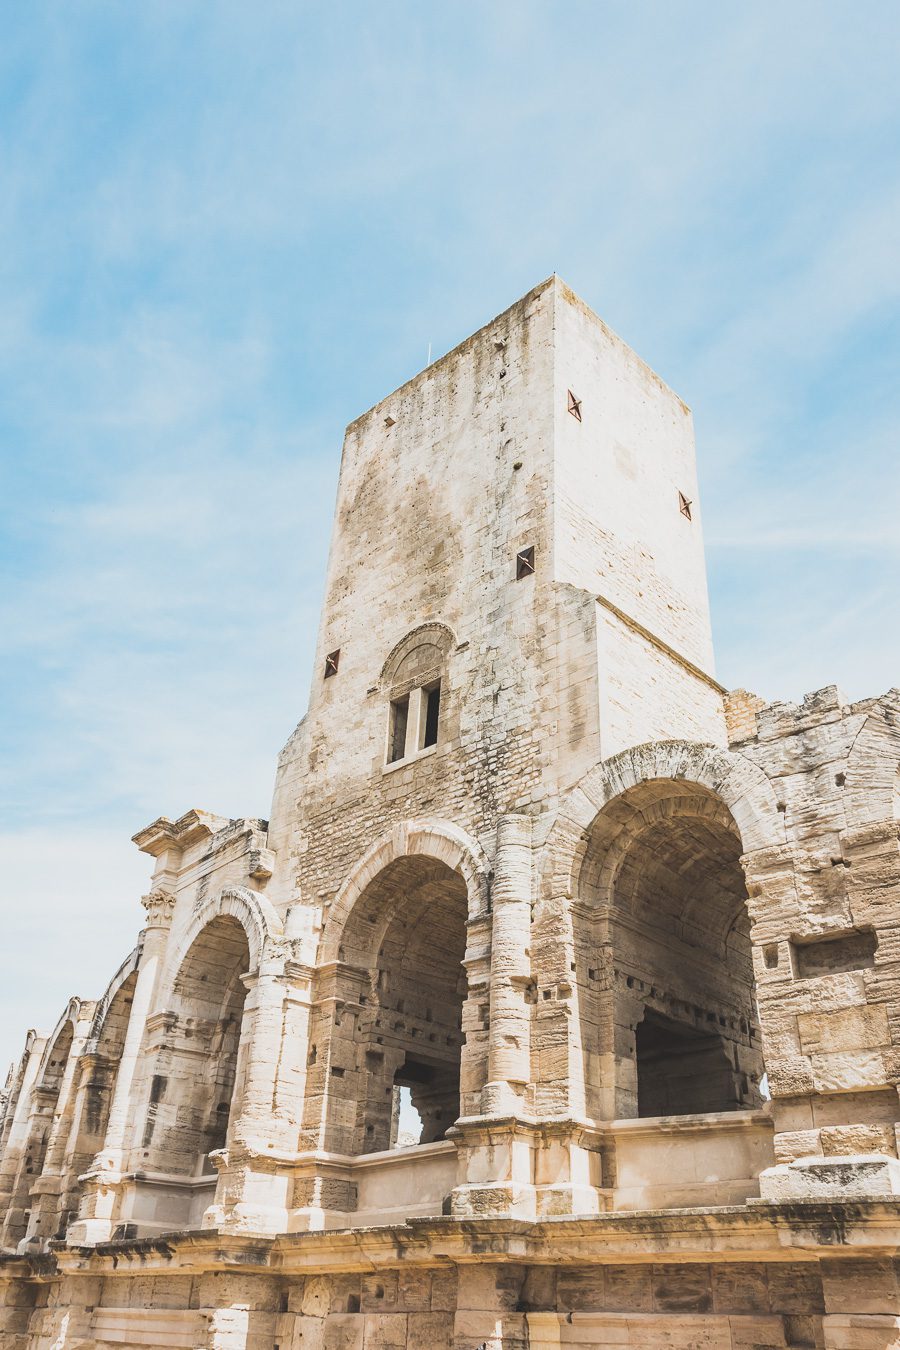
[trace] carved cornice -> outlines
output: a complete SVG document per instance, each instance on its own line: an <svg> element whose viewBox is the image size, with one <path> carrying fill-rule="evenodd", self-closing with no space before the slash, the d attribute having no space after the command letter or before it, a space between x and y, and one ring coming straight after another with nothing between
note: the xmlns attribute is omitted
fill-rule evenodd
<svg viewBox="0 0 900 1350"><path fill-rule="evenodd" d="M134 835L132 839L139 849L155 857L172 848L182 850L200 839L211 836L229 825L229 819L201 810L190 810L173 823L169 818L162 816Z"/></svg>
<svg viewBox="0 0 900 1350"><path fill-rule="evenodd" d="M159 889L155 889L143 897L141 902L147 913L147 927L154 928L168 928L171 923L176 902L173 894Z"/></svg>

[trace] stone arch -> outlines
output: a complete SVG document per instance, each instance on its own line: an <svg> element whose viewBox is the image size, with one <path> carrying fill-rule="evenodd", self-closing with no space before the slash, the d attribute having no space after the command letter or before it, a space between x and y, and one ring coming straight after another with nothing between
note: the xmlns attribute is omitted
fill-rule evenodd
<svg viewBox="0 0 900 1350"><path fill-rule="evenodd" d="M323 1129L323 1146L337 1152L364 1153L395 1146L401 1136L400 1112L405 1093L411 1122L419 1112L422 1144L440 1140L459 1115L462 1083L471 1080L462 1028L464 1002L468 996L467 962L469 925L487 915L488 864L479 846L458 828L439 821L408 821L367 849L338 893L322 940L315 1012L310 1033L310 1063L326 1064L321 1092L307 1100L308 1125Z"/></svg>
<svg viewBox="0 0 900 1350"><path fill-rule="evenodd" d="M68 1074L75 1041L77 1019L81 1004L76 997L69 1002L43 1049L27 1106L28 1119L4 1229L5 1245L15 1247L25 1238L32 1224L32 1189L43 1173L65 1082Z"/></svg>
<svg viewBox="0 0 900 1350"><path fill-rule="evenodd" d="M110 981L101 999L98 1001L85 1049L86 1054L95 1053L99 1042L103 1035L104 1028L112 1006L119 992L128 980L136 974L141 954L142 943L140 941L124 960Z"/></svg>
<svg viewBox="0 0 900 1350"><path fill-rule="evenodd" d="M116 972L96 1006L88 1036L78 1062L76 1078L66 1112L67 1122L57 1147L60 1183L57 1203L41 1219L42 1237L62 1236L69 1222L77 1215L82 1192L81 1179L103 1148L135 990L141 947L139 942Z"/></svg>
<svg viewBox="0 0 900 1350"><path fill-rule="evenodd" d="M718 797L734 819L745 855L759 848L776 846L786 841L783 815L778 812L775 792L767 775L744 755L706 744L667 740L634 747L596 765L564 796L543 852L541 887L544 897L570 896L576 893L578 875L587 845L587 837L594 820L605 805L625 791L647 781L661 779L695 784Z"/></svg>
<svg viewBox="0 0 900 1350"><path fill-rule="evenodd" d="M67 1025L71 1030L71 1034L67 1035L68 1050L66 1056L70 1053L81 1005L81 999L73 997L69 1001L48 1039L41 1058L36 1080L38 1084L43 1083L48 1072L58 1060L60 1039L66 1033Z"/></svg>
<svg viewBox="0 0 900 1350"><path fill-rule="evenodd" d="M745 756L683 741L638 746L596 766L565 796L545 846L540 885L550 913L565 905L573 949L573 993L583 1065L583 1097L575 1106L602 1117L730 1110L758 1104L762 1064L743 859L756 849L776 845L784 839L784 824L769 778Z"/></svg>
<svg viewBox="0 0 900 1350"><path fill-rule="evenodd" d="M379 677L379 684L384 688L392 686L402 675L401 668L413 652L420 648L435 648L435 663L439 664L446 659L449 652L455 644L455 637L451 629L444 623L434 621L420 625L405 635L393 646L382 667Z"/></svg>
<svg viewBox="0 0 900 1350"><path fill-rule="evenodd" d="M166 1223L155 1217L153 1193L145 1195L138 1180L131 1204L138 1231L147 1234L174 1226L197 1226L215 1193L216 1175L211 1156L225 1144L236 1103L240 1103L246 1056L246 988L283 935L282 923L270 902L260 894L243 886L229 886L201 903L185 927L170 938L154 1014L147 1022L142 1060L145 1065L132 1116L132 1165L138 1170L169 1176Z"/></svg>
<svg viewBox="0 0 900 1350"><path fill-rule="evenodd" d="M463 830L447 822L433 819L403 821L372 845L355 865L339 889L330 907L321 943L320 964L336 961L346 925L353 908L368 885L390 863L407 856L427 856L443 863L462 877L466 885L468 898L468 921L472 921L488 913L490 867L483 848Z"/></svg>
<svg viewBox="0 0 900 1350"><path fill-rule="evenodd" d="M2 1119L0 1123L0 1168L4 1161L7 1142L18 1110L25 1079L31 1057L34 1052L35 1044L40 1038L34 1029L29 1029L26 1035L24 1049L17 1063L11 1064L4 1092L4 1107Z"/></svg>
<svg viewBox="0 0 900 1350"><path fill-rule="evenodd" d="M250 909L242 895L233 895L218 898L211 913L197 915L175 952L155 1028L151 1023L147 1048L153 1060L145 1086L142 1118L139 1124L138 1155L142 1171L171 1174L176 1198L180 1182L185 1221L190 1219L198 1185L214 1190L215 1171L209 1156L224 1145L234 1102L239 1099L240 1064L247 976L260 959L259 947L254 951L250 941L259 937L258 930L246 921Z"/></svg>
<svg viewBox="0 0 900 1350"><path fill-rule="evenodd" d="M245 932L249 953L248 974L255 974L268 947L284 935L282 922L270 901L260 893L242 886L229 886L203 903L192 916L191 921L167 954L165 971L161 984L158 1007L166 1008L183 962L203 930L217 918L233 918Z"/></svg>

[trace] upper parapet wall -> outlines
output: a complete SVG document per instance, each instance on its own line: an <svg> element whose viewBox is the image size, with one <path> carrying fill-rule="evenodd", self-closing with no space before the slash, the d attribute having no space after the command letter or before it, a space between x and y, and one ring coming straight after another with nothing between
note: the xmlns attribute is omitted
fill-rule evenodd
<svg viewBox="0 0 900 1350"><path fill-rule="evenodd" d="M893 688L882 695L850 703L841 689L835 684L804 694L801 704L779 700L770 703L745 689L730 690L725 696L725 712L730 745L738 745L751 740L766 741L793 734L845 718L869 714L900 699L900 690Z"/></svg>
<svg viewBox="0 0 900 1350"><path fill-rule="evenodd" d="M436 358L419 372L352 420L346 427L346 434L356 430L369 419L385 412L388 405L395 401L404 399L412 387L424 379L431 377L441 378L444 373L477 349L494 330L511 321L515 322L519 311L528 310L548 288L561 283L554 274L533 288L529 292L440 357Z"/></svg>
<svg viewBox="0 0 900 1350"><path fill-rule="evenodd" d="M675 398L685 414L690 415L690 408L652 368L560 277L554 273L462 341L434 360L420 371L352 420L345 428L348 432L369 417L382 411L392 400L403 397L407 390L429 373L440 374L443 367L465 356L469 350L477 347L484 337L509 318L522 306L527 307L549 288L554 287L565 301L576 309L592 324L602 329L608 340L627 350L634 365L642 370L647 380L655 384L665 394Z"/></svg>

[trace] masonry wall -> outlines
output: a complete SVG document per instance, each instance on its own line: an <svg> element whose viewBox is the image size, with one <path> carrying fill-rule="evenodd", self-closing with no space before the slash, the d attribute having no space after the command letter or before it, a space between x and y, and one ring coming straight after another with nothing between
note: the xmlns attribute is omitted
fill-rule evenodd
<svg viewBox="0 0 900 1350"><path fill-rule="evenodd" d="M364 1350L443 1345L459 1350L575 1345L886 1350L900 1343L897 1121L900 1074L900 859L898 837L899 695L848 705L835 689L769 707L742 691L725 699L713 676L689 413L676 397L554 277L348 428L309 712L279 758L271 822L191 812L155 821L134 838L155 864L141 941L100 1004L73 999L49 1039L32 1038L0 1134L0 1194L6 1202L0 1333L22 1350L173 1344L192 1350ZM426 1125L423 1147L396 1152L398 1085L411 1091ZM390 704L408 700L410 723L398 757L389 755ZM417 721L439 679L441 711L432 745ZM517 576L516 554L527 547L535 565Z"/></svg>

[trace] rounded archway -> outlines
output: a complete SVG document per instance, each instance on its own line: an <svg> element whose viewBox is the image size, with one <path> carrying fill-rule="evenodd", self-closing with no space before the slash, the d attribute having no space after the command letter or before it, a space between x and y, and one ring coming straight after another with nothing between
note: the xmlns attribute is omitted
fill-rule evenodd
<svg viewBox="0 0 900 1350"><path fill-rule="evenodd" d="M144 1169L187 1177L213 1175L209 1154L224 1145L238 1076L238 1056L245 991L242 977L249 971L251 958L247 934L237 918L222 913L205 925L194 939L175 975L167 1008L165 1033L154 1063L140 1145Z"/></svg>
<svg viewBox="0 0 900 1350"><path fill-rule="evenodd" d="M459 1115L463 1004L466 992L464 960L469 896L464 878L444 862L426 855L395 857L365 886L353 905L340 936L337 958L335 1014L331 1032L326 1093L327 1147L348 1153L369 1153L405 1143L427 1143L441 1139ZM417 1116L421 1124L418 1140L407 1135ZM404 1099L410 1113L399 1116Z"/></svg>
<svg viewBox="0 0 900 1350"><path fill-rule="evenodd" d="M15 1247L29 1232L32 1215L33 1190L44 1169L51 1132L60 1103L60 1095L69 1060L72 1052L75 1029L70 1007L45 1049L31 1094L30 1111L26 1135L8 1208L4 1229L4 1246Z"/></svg>
<svg viewBox="0 0 900 1350"><path fill-rule="evenodd" d="M678 1115L750 1108L759 1104L762 1062L739 831L729 810L709 787L659 778L630 787L600 810L589 830L578 880L578 898L583 902L579 952L584 1044L588 1106L596 1114L616 1117Z"/></svg>
<svg viewBox="0 0 900 1350"><path fill-rule="evenodd" d="M77 1096L70 1103L70 1127L64 1131L63 1184L52 1226L52 1235L62 1238L69 1223L77 1216L82 1187L81 1178L104 1145L114 1090L126 1034L137 977L137 952L133 952L117 974L97 1008L91 1035L83 1055Z"/></svg>

